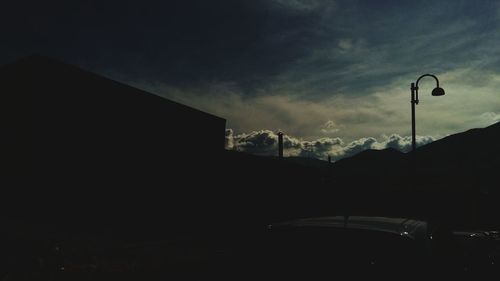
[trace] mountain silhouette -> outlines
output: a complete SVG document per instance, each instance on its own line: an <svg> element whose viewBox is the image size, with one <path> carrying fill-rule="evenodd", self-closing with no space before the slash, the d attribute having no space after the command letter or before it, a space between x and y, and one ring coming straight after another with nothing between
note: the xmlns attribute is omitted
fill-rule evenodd
<svg viewBox="0 0 500 281"><path fill-rule="evenodd" d="M431 169L473 171L476 173L483 171L494 169L500 162L500 147L497 142L500 136L500 122L484 128L473 129L457 134L451 135L417 149L416 153L420 167L424 169Z"/></svg>
<svg viewBox="0 0 500 281"><path fill-rule="evenodd" d="M500 148L496 142L500 137L500 122L484 128L473 129L452 135L420 147L415 151L404 154L391 149L377 151L371 150L366 151L352 157L340 160L333 164L329 173L334 184L345 189L346 196L355 197L360 194L367 196L372 196L372 201L363 203L369 212L373 211L369 205L385 205L385 212L389 209L412 213L412 215L428 217L436 216L453 217L475 223L498 224L498 218L495 214L500 212L497 202L500 198L498 181L496 175L496 169L500 164ZM381 209L372 206L377 212Z"/></svg>
<svg viewBox="0 0 500 281"><path fill-rule="evenodd" d="M356 167L355 169L360 169L368 171L374 169L379 165L383 163L384 166L391 165L389 166L400 165L400 161L404 161L404 153L401 152L393 148L388 148L381 150L369 149L361 152L351 157L344 158L334 163L335 168L340 169L350 169Z"/></svg>
<svg viewBox="0 0 500 281"><path fill-rule="evenodd" d="M329 162L315 158L303 157L286 157L285 160L289 162L299 164L304 166L317 168L322 169L328 167Z"/></svg>

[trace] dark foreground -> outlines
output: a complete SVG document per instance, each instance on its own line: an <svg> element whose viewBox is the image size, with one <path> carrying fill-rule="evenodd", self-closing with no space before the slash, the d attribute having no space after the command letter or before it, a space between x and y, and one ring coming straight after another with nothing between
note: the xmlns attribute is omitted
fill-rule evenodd
<svg viewBox="0 0 500 281"><path fill-rule="evenodd" d="M333 232L322 228L310 230L299 229L274 232L264 225L259 229L212 231L192 229L188 232L150 234L146 243L136 231L123 229L121 233L103 231L84 234L61 229L51 229L41 225L25 225L4 220L2 232L0 280L301 280L348 280L361 280L379 278L394 280L427 280L436 277L459 280L490 280L499 276L500 238L498 232L477 232L455 231L451 240L444 242L441 236L433 239L441 239L430 252L409 240L393 235L362 231Z"/></svg>

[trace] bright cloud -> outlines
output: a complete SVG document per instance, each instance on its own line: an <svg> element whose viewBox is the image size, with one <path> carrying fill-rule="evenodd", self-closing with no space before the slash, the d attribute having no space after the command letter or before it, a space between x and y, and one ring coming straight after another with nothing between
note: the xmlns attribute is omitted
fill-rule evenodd
<svg viewBox="0 0 500 281"><path fill-rule="evenodd" d="M362 138L346 143L340 138L322 138L310 141L293 137L285 134L284 137L284 154L287 156L293 156L312 157L322 159L327 159L329 155L335 161L354 155L368 149L379 149L393 148L407 153L411 148L411 137L406 136L404 137L394 134L389 136L382 136L377 139L372 137ZM278 135L273 131L267 130L263 130L239 134L235 135L231 129L226 130L226 149L241 151L259 155L277 155L278 145ZM429 136L417 136L417 145L420 146L434 141L434 138Z"/></svg>

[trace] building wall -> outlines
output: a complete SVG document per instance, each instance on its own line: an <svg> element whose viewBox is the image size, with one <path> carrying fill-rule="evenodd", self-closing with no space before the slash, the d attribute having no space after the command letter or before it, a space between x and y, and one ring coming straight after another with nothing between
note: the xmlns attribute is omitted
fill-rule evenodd
<svg viewBox="0 0 500 281"><path fill-rule="evenodd" d="M97 198L106 204L106 200L130 200L148 194L147 189L183 189L183 185L174 185L180 179L201 178L208 173L202 168L204 163L213 162L224 149L225 119L211 115L73 67L42 58L31 58L0 69L0 100L2 163L3 171L12 178L11 190L34 192L45 197L54 196L58 198L66 192L73 197L92 201ZM139 194L138 189L144 189L144 195ZM69 204L76 202L64 197ZM36 201L37 195L29 197ZM211 170L214 174L220 171Z"/></svg>

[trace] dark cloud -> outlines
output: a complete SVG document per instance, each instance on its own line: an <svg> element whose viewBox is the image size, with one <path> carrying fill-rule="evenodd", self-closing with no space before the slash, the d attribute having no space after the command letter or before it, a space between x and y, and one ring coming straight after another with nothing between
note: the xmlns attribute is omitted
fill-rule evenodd
<svg viewBox="0 0 500 281"><path fill-rule="evenodd" d="M245 92L255 96L257 89L293 84L295 88L307 90L307 98L320 98L327 92L347 92L351 95L366 94L367 89L388 84L388 79L421 71L442 72L458 66L471 59L481 59L491 53L499 38L495 36L498 19L494 1L484 1L481 5L454 1L434 2L389 1L303 0L222 0L122 1L114 0L34 1L10 1L2 6L0 17L0 30L2 35L1 62L34 52L42 52L125 81L138 80L161 81L170 85L183 87L229 81L235 83ZM478 51L478 40L491 49ZM408 21L409 11L418 16ZM419 59L417 63L413 58L417 52Z"/></svg>
<svg viewBox="0 0 500 281"><path fill-rule="evenodd" d="M13 3L2 9L1 31L4 38L1 50L5 53L24 55L33 52L41 52L94 69L119 72L126 79L146 78L161 81L174 85L187 85L215 81L235 81L243 85L250 85L256 81L279 73L291 63L304 55L307 48L316 41L311 30L314 26L315 18L312 13L299 13L286 9L277 9L273 1L257 0L253 1L223 0L206 1L202 0L146 1L34 1L28 5Z"/></svg>

